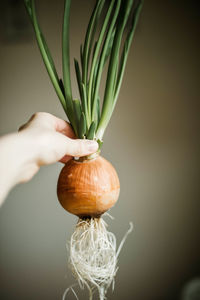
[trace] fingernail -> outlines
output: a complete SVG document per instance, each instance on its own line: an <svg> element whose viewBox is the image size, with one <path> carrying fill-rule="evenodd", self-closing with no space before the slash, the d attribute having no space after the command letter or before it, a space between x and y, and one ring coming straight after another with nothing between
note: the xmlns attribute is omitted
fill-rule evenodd
<svg viewBox="0 0 200 300"><path fill-rule="evenodd" d="M94 152L97 151L98 147L98 143L96 141L90 140L88 140L86 141L87 145L88 151Z"/></svg>

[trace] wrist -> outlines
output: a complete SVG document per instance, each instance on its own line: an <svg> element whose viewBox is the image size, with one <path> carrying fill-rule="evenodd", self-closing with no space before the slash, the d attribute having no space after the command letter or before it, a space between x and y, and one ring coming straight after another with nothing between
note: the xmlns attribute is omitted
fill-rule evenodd
<svg viewBox="0 0 200 300"><path fill-rule="evenodd" d="M4 136L0 138L0 201L2 202L3 200L7 195L9 191L17 182L18 172L20 172L20 159L18 162L18 158L19 146L18 147L19 142L17 137L17 133L13 133Z"/></svg>
<svg viewBox="0 0 200 300"><path fill-rule="evenodd" d="M0 140L0 157L1 177L0 184L2 189L2 185L7 188L11 188L18 183L25 181L24 177L24 173L28 173L27 172L28 167L34 164L36 155L36 150L31 139L28 134L24 131L25 132L18 132L10 134L3 136Z"/></svg>

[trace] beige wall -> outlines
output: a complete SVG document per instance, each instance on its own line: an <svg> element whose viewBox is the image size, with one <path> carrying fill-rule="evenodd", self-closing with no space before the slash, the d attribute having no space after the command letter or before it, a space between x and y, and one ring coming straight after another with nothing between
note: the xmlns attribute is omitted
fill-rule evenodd
<svg viewBox="0 0 200 300"><path fill-rule="evenodd" d="M156 1L150 0L145 2L140 22L131 51L118 103L111 122L104 139L103 155L113 163L117 170L121 181L121 193L119 201L110 213L115 217L114 221L108 220L110 230L115 233L119 242L128 227L129 221L134 221L135 230L126 243L120 256L119 267L114 294L109 293L108 299L146 300L175 299L186 281L200 275L199 262L200 258L199 221L200 204L199 199L199 90L198 81L199 74L198 13L189 1ZM30 183L16 187L10 194L0 212L0 298L8 300L21 299L60 299L65 288L74 281L66 266L67 257L65 247L65 243L72 233L77 219L63 210L57 201L56 192L56 184L61 164L44 167ZM0 44L0 133L4 134L15 130L36 111L47 111L65 119L64 114L46 73L35 40L31 42ZM63 1L37 1L40 20L60 73L61 71L61 60L60 33ZM71 55L78 57L79 46L93 1L82 1L74 0L72 5L71 40ZM73 78L73 88L77 97L77 88Z"/></svg>

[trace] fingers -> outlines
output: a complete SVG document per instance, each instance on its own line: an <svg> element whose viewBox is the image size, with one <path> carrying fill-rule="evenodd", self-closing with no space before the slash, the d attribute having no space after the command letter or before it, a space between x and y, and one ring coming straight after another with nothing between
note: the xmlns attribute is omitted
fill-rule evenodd
<svg viewBox="0 0 200 300"><path fill-rule="evenodd" d="M97 151L98 149L98 143L95 141L89 140L75 139L71 139L63 135L62 135L59 137L63 140L60 142L64 145L65 149L65 155L67 155L77 157L85 156L93 153Z"/></svg>
<svg viewBox="0 0 200 300"><path fill-rule="evenodd" d="M76 137L73 130L71 126L68 122L56 117L51 114L44 112L38 112L34 114L33 114L27 123L26 123L19 128L19 131L21 131L27 128L32 127L38 127L42 128L51 129L61 133L71 138L76 138Z"/></svg>
<svg viewBox="0 0 200 300"><path fill-rule="evenodd" d="M55 129L56 131L61 133L69 137L70 138L71 138L75 139L76 137L74 132L71 126L68 122L56 117L54 117L55 119Z"/></svg>
<svg viewBox="0 0 200 300"><path fill-rule="evenodd" d="M27 128L37 116L37 115L41 113L36 113L34 114L33 114L29 120L24 124L20 126L18 130L19 132Z"/></svg>
<svg viewBox="0 0 200 300"><path fill-rule="evenodd" d="M37 162L38 166L54 163L60 160L65 163L72 157L79 157L88 155L93 153L98 150L98 143L95 141L79 139L75 139L73 131L71 127L67 122L47 113L37 113L32 116L28 123L27 123L20 128L20 133L23 138L30 141L29 147L33 144L31 148L28 152L32 159L32 160Z"/></svg>

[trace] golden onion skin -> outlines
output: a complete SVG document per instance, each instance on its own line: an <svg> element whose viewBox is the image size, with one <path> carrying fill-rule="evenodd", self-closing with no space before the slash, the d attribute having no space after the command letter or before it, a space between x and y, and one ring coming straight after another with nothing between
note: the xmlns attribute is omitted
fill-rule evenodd
<svg viewBox="0 0 200 300"><path fill-rule="evenodd" d="M118 176L113 166L107 160L100 156L98 156L90 160L84 160L83 162L72 159L68 161L61 171L58 181L57 190L58 199L63 208L69 212L80 217L98 217L112 207L118 199L120 190L120 185Z"/></svg>

